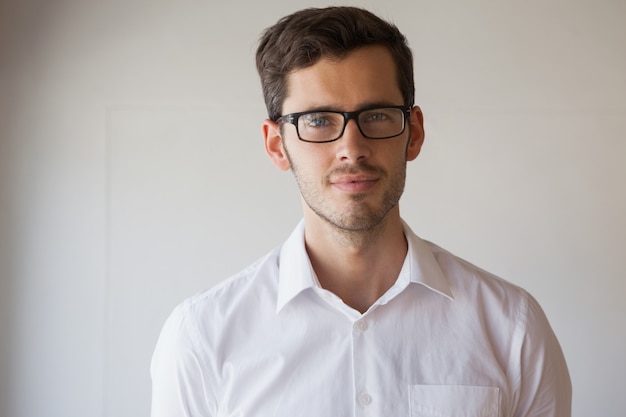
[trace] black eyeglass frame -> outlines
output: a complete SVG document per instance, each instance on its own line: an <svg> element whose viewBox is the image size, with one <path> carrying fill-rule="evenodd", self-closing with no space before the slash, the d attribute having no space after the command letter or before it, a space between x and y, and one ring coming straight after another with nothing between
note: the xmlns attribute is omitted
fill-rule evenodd
<svg viewBox="0 0 626 417"><path fill-rule="evenodd" d="M368 139L375 140L380 140L393 138L399 136L406 130L407 122L407 118L410 116L413 106L400 105L402 106L374 106L365 108L351 112L344 112L332 110L315 110L292 113L280 116L274 120L277 123L288 123L295 126L297 135L299 140L310 143L326 143L333 142L339 139L343 136L346 127L349 120L354 119L357 126L362 136ZM344 120L343 126L337 137L332 139L321 141L315 141L303 139L300 135L298 125L298 121L301 116L314 113L328 113L339 114L343 116ZM361 113L377 109L398 109L403 111L403 121L402 130L398 133L390 136L382 137L370 137L364 133L360 125L358 117Z"/></svg>

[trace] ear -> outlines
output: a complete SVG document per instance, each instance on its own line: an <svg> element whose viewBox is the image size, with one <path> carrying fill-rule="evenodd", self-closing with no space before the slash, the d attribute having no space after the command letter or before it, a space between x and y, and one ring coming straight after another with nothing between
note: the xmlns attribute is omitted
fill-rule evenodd
<svg viewBox="0 0 626 417"><path fill-rule="evenodd" d="M419 154L424 141L425 136L423 122L423 115L420 108L418 106L414 106L411 110L411 114L409 119L410 127L410 136L407 148L407 160L410 161L414 160Z"/></svg>
<svg viewBox="0 0 626 417"><path fill-rule="evenodd" d="M263 123L262 127L264 140L265 150L270 159L275 166L281 170L285 171L290 169L290 164L283 146L282 140L280 132L280 128L277 123L267 118Z"/></svg>

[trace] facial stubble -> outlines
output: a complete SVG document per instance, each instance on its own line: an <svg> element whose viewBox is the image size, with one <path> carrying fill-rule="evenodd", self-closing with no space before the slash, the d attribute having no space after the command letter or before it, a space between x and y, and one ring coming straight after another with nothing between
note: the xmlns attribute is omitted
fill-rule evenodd
<svg viewBox="0 0 626 417"><path fill-rule="evenodd" d="M393 172L389 173L384 170L363 162L341 165L325 175L316 184L316 179L311 176L307 178L300 166L292 157L283 139L283 148L305 204L321 219L331 226L338 233L351 240L358 237L360 241L367 235L376 234L383 227L388 214L398 203L403 193L406 179L406 151L403 159L395 163ZM324 198L324 190L329 188L331 177L339 175L355 175L364 174L373 175L380 181L388 183L387 187L380 199L372 202L368 201L368 193L359 193L346 196L350 201L340 207Z"/></svg>

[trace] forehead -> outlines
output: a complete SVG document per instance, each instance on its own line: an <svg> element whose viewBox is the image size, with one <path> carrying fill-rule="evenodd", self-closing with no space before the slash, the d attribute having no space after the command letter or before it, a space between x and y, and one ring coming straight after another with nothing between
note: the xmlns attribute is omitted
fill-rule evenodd
<svg viewBox="0 0 626 417"><path fill-rule="evenodd" d="M403 105L403 99L397 76L397 66L388 48L377 45L363 47L351 52L343 59L322 58L312 66L294 71L287 76L287 96L283 104L283 114L300 111L323 108L347 111L356 110L364 106L376 104L395 105Z"/></svg>

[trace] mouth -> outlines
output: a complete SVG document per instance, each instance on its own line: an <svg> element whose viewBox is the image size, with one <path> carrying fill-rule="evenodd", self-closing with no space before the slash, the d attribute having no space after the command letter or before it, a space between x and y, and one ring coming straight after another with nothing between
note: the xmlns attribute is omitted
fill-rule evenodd
<svg viewBox="0 0 626 417"><path fill-rule="evenodd" d="M344 192L351 193L363 193L368 191L374 187L379 180L378 177L367 175L342 175L335 178L331 179L330 184L334 187Z"/></svg>

